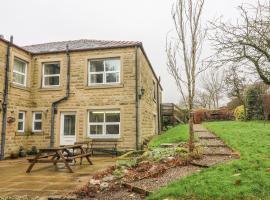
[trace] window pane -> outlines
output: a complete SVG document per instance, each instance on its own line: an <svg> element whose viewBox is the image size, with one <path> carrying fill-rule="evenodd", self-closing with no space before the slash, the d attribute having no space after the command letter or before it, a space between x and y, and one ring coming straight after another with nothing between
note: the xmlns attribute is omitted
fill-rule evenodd
<svg viewBox="0 0 270 200"><path fill-rule="evenodd" d="M93 135L101 135L103 131L102 129L102 125L91 125L90 128L90 134Z"/></svg>
<svg viewBox="0 0 270 200"><path fill-rule="evenodd" d="M119 59L116 59L112 60L105 60L105 63L106 71L119 71L120 67L120 61Z"/></svg>
<svg viewBox="0 0 270 200"><path fill-rule="evenodd" d="M103 74L92 74L90 75L91 77L90 79L91 83L103 83Z"/></svg>
<svg viewBox="0 0 270 200"><path fill-rule="evenodd" d="M18 122L18 130L21 131L23 130L23 122Z"/></svg>
<svg viewBox="0 0 270 200"><path fill-rule="evenodd" d="M35 113L35 119L37 120L41 120L42 118L42 114L40 113Z"/></svg>
<svg viewBox="0 0 270 200"><path fill-rule="evenodd" d="M60 67L59 63L51 63L49 64L44 64L44 74L47 75L60 74Z"/></svg>
<svg viewBox="0 0 270 200"><path fill-rule="evenodd" d="M106 82L109 83L115 83L119 82L119 73L106 73Z"/></svg>
<svg viewBox="0 0 270 200"><path fill-rule="evenodd" d="M64 135L75 135L75 115L64 115Z"/></svg>
<svg viewBox="0 0 270 200"><path fill-rule="evenodd" d="M13 81L20 84L24 85L25 83L25 75L17 74L15 71L13 74Z"/></svg>
<svg viewBox="0 0 270 200"><path fill-rule="evenodd" d="M23 120L24 114L23 113L19 113L18 116L19 119L22 120Z"/></svg>
<svg viewBox="0 0 270 200"><path fill-rule="evenodd" d="M119 125L106 125L106 134L113 134L114 135L119 134Z"/></svg>
<svg viewBox="0 0 270 200"><path fill-rule="evenodd" d="M90 72L103 72L104 71L104 67L103 60L100 60L96 61L91 61L90 64Z"/></svg>
<svg viewBox="0 0 270 200"><path fill-rule="evenodd" d="M25 73L26 65L27 64L19 60L14 60L14 70L16 70L18 72Z"/></svg>
<svg viewBox="0 0 270 200"><path fill-rule="evenodd" d="M42 130L42 122L34 122L34 130Z"/></svg>
<svg viewBox="0 0 270 200"><path fill-rule="evenodd" d="M90 122L94 123L92 122L104 122L104 113L96 113L90 112L90 120L89 118Z"/></svg>
<svg viewBox="0 0 270 200"><path fill-rule="evenodd" d="M59 85L59 76L55 76L53 77L45 77L45 85Z"/></svg>
<svg viewBox="0 0 270 200"><path fill-rule="evenodd" d="M120 122L120 113L106 113L106 122Z"/></svg>

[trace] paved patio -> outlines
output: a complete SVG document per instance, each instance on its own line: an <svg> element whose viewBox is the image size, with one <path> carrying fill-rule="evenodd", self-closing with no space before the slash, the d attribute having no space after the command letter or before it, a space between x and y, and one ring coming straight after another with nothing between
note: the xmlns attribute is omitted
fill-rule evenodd
<svg viewBox="0 0 270 200"><path fill-rule="evenodd" d="M66 169L63 164L58 164L58 170L51 164L36 164L30 174L24 173L29 165L29 163L24 159L10 160L0 161L0 196L6 196L23 195L44 197L50 195L56 195L61 194L72 191L77 188L81 187L88 181L90 176L97 172L105 169L110 166L114 165L116 159L109 157L95 157L91 159L93 161L93 165L91 166L86 162L84 161L83 165L77 164L71 167L74 169L74 173L69 173Z"/></svg>

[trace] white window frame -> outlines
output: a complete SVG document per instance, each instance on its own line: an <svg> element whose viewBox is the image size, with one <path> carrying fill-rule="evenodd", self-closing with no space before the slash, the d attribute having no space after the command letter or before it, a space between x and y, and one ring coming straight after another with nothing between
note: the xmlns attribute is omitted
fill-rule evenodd
<svg viewBox="0 0 270 200"><path fill-rule="evenodd" d="M121 80L121 59L116 57L117 58L109 58L97 59L93 59L89 60L88 65L88 86L99 85L107 85L120 84ZM119 69L119 71L106 71L106 67L105 62L111 60L119 60L120 64ZM96 72L91 72L91 62L93 62L94 61L102 61L103 63L103 65L104 71ZM108 73L114 73L119 74L119 78L117 82L107 82L106 74L110 74ZM95 75L96 74L102 74L103 76L103 83L91 83L91 75Z"/></svg>
<svg viewBox="0 0 270 200"><path fill-rule="evenodd" d="M121 130L121 115L120 111L113 110L99 111L90 111L92 110L88 111L88 122L87 135L91 138L104 138L115 139L120 138ZM118 113L120 116L120 122L106 122L106 113ZM106 125L118 125L119 127L119 134L114 134L116 135L110 134L106 134ZM93 125L102 125L102 134L98 135L91 135L90 132L90 126ZM104 120L103 122L90 122L90 113L100 114L101 113L103 114Z"/></svg>
<svg viewBox="0 0 270 200"><path fill-rule="evenodd" d="M152 93L153 97L153 100L156 101L157 99L157 85L155 81L153 81L153 95Z"/></svg>
<svg viewBox="0 0 270 200"><path fill-rule="evenodd" d="M42 87L45 88L51 88L58 87L60 86L61 76L61 67L60 62L56 62L58 61L54 62L50 62L44 63L42 65ZM49 65L47 64L58 64L60 69L60 73L59 74L55 74L45 75L45 65ZM59 84L57 85L45 85L45 78L47 78L48 77L59 77Z"/></svg>
<svg viewBox="0 0 270 200"><path fill-rule="evenodd" d="M35 122L41 122L41 127L42 125L42 121L43 115L42 117L42 112L35 111L34 113L33 111L32 120L32 131L35 132L42 132L42 127L40 130L36 130L35 127ZM41 119L36 119L36 114L41 114Z"/></svg>
<svg viewBox="0 0 270 200"><path fill-rule="evenodd" d="M26 112L24 111L19 111L18 114L18 119L17 128L17 132L23 133L25 130L25 118ZM18 127L19 122L22 122L23 124L23 130L19 130ZM19 119L19 116L22 112L23 116L23 119Z"/></svg>
<svg viewBox="0 0 270 200"><path fill-rule="evenodd" d="M14 58L14 62L16 60L25 64L25 73L20 72L15 70L14 63L13 64L13 78L12 83L13 83L20 86L26 87L27 83L26 85L27 75L27 70L28 66L27 62L23 61L23 60L18 58ZM21 75L25 76L24 77L24 84L19 83L14 81L14 73Z"/></svg>

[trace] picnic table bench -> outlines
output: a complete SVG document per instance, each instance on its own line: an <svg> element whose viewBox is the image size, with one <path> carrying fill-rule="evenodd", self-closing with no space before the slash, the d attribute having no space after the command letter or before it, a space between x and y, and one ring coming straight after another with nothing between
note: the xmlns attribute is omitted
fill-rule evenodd
<svg viewBox="0 0 270 200"><path fill-rule="evenodd" d="M83 145L66 145L68 146L64 146L49 148L45 148L39 149L39 151L37 155L33 158L29 158L28 160L30 164L26 172L29 174L36 163L52 163L56 166L57 163L64 163L66 168L70 171L69 172L73 173L73 171L70 166L69 163L74 161L75 163L77 158L80 158L80 166L82 163L82 158L86 158L89 164L91 165L93 164L89 157L91 156L91 153L86 153L82 146Z"/></svg>
<svg viewBox="0 0 270 200"><path fill-rule="evenodd" d="M110 154L113 156L117 156L118 155L117 150L117 140L105 139L94 139L90 141L85 141L77 142L74 144L83 145L86 147L86 152L91 152L92 157L94 154L94 152L100 152Z"/></svg>

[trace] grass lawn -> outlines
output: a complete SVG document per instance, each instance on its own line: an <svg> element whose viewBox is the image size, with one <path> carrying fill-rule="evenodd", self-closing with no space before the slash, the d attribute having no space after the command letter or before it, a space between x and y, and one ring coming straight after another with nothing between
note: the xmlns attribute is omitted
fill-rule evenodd
<svg viewBox="0 0 270 200"><path fill-rule="evenodd" d="M180 125L170 129L163 134L155 137L152 139L148 145L151 148L158 147L160 144L165 143L174 143L183 141L187 141L188 139L188 126L186 125Z"/></svg>
<svg viewBox="0 0 270 200"><path fill-rule="evenodd" d="M228 163L221 164L192 175L174 183L154 193L149 199L163 199L167 197L170 197L178 199L270 199L270 172L266 169L270 167L270 123L256 122L212 122L203 124L218 135L230 146L241 154L241 159L232 161Z"/></svg>

